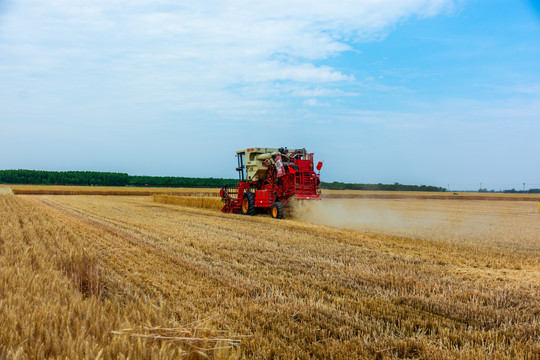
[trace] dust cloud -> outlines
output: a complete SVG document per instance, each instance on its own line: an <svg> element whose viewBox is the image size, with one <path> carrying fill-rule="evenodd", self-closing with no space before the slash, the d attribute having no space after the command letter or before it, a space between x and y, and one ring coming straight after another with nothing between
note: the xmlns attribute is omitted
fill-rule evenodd
<svg viewBox="0 0 540 360"><path fill-rule="evenodd" d="M540 215L535 202L521 201L445 200L422 199L325 199L318 201L293 201L292 206L292 215L294 219L310 223L366 232L460 243L479 244L507 248L518 248L536 251L540 250Z"/></svg>
<svg viewBox="0 0 540 360"><path fill-rule="evenodd" d="M424 210L416 204L403 200L345 199L324 199L320 201L295 201L293 207L293 215L295 219L316 224L356 230L365 230L382 231L395 233L404 230L430 229L442 224L445 220L434 216L430 217L420 213Z"/></svg>

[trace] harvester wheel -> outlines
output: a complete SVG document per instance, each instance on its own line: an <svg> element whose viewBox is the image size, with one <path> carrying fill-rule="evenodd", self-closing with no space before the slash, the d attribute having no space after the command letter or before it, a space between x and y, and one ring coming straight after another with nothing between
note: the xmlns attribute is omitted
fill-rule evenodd
<svg viewBox="0 0 540 360"><path fill-rule="evenodd" d="M271 208L271 214L272 218L278 219L282 219L284 215L284 208L282 203L278 202L274 202L274 203Z"/></svg>
<svg viewBox="0 0 540 360"><path fill-rule="evenodd" d="M254 215L255 213L255 197L254 193L248 192L244 193L244 194L241 206L241 213L244 215Z"/></svg>

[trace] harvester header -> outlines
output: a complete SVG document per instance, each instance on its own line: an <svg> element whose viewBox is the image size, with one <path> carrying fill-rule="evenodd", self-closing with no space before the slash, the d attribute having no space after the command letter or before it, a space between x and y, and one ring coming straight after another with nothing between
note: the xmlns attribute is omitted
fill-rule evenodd
<svg viewBox="0 0 540 360"><path fill-rule="evenodd" d="M319 178L322 161L314 169L313 153L309 153L304 149L270 148L255 147L237 151L239 182L236 186L226 186L221 189L220 195L224 204L222 211L226 213L241 213L245 215L253 215L257 212L269 212L275 218L283 218L284 212L288 207L290 198L294 197L301 200L320 200Z"/></svg>

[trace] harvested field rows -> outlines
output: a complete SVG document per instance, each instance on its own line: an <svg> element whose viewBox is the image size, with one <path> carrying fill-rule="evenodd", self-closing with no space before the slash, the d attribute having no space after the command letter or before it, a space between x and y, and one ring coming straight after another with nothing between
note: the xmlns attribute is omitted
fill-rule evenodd
<svg viewBox="0 0 540 360"><path fill-rule="evenodd" d="M90 186L36 185L9 185L14 193L20 195L88 195L141 196L161 195L200 196L219 196L219 188L170 188L148 187L112 187ZM324 189L322 193L323 198L330 199L423 199L446 200L486 200L509 201L540 201L540 194L516 194L494 193L446 192L417 192L395 191L374 191L352 190L330 190Z"/></svg>
<svg viewBox="0 0 540 360"><path fill-rule="evenodd" d="M178 325L211 317L212 328L228 330L229 334L243 335L241 349L243 356L251 358L376 358L415 357L439 359L516 358L537 358L540 354L539 338L540 328L540 270L538 246L532 250L517 245L512 252L500 247L412 238L345 230L293 220L276 221L265 216L249 217L225 214L215 211L153 202L151 197L35 196L17 200L34 211L45 213L54 224L68 229L71 237L78 239L77 248L83 247L94 254L103 288L100 294L89 296L115 301L130 301L168 312L168 318ZM152 326L164 324L153 317ZM137 342L141 346L152 346L152 342Z"/></svg>
<svg viewBox="0 0 540 360"><path fill-rule="evenodd" d="M14 194L23 195L89 195L142 196L148 196L156 194L177 195L211 195L218 196L219 189L211 188L165 188L143 187L115 187L93 186L66 186L60 185L56 186L36 185L9 185Z"/></svg>
<svg viewBox="0 0 540 360"><path fill-rule="evenodd" d="M168 195L155 194L153 197L153 201L159 203L180 205L197 208L203 208L208 209L221 210L224 204L221 199L221 198L213 196L190 196Z"/></svg>
<svg viewBox="0 0 540 360"><path fill-rule="evenodd" d="M1 195L0 200L0 315L0 359L43 359L48 358L87 359L165 359L194 356L202 349L211 349L217 346L227 348L238 340L226 338L227 333L213 331L208 322L193 323L185 326L170 315L176 310L160 299L123 290L123 281L117 278L100 253L103 249L93 242L96 236L103 236L103 240L115 241L116 237L101 231L97 227L81 228L77 219L64 217L39 203L11 195ZM204 351L209 357L235 358L236 350L221 349ZM175 339L168 341L143 341L136 335L143 335L152 338L165 335ZM80 230L91 230L87 235Z"/></svg>

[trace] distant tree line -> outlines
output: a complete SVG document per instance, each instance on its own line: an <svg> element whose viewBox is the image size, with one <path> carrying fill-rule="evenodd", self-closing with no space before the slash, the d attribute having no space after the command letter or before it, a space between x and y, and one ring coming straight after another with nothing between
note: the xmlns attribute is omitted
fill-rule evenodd
<svg viewBox="0 0 540 360"><path fill-rule="evenodd" d="M56 185L76 185L87 186L92 185L115 186L125 186L129 180L129 175L122 173L103 172L83 171L48 171L26 170L0 170L0 182L14 184Z"/></svg>
<svg viewBox="0 0 540 360"><path fill-rule="evenodd" d="M52 185L105 186L141 186L164 187L221 187L225 185L238 182L237 180L217 178L164 177L150 176L131 176L126 173L100 172L88 171L49 171L27 170L0 170L0 183L17 184Z"/></svg>
<svg viewBox="0 0 540 360"><path fill-rule="evenodd" d="M440 192L444 192L447 190L445 188L433 186L421 185L408 185L400 184L396 182L393 184L384 184L380 183L376 184L361 184L351 183L335 182L329 183L325 182L321 182L320 188L324 189L339 190L352 190L393 191L417 191Z"/></svg>
<svg viewBox="0 0 540 360"><path fill-rule="evenodd" d="M503 190L504 193L530 193L528 194L536 193L540 193L540 189L536 189L522 190L517 190L513 188L509 190Z"/></svg>
<svg viewBox="0 0 540 360"><path fill-rule="evenodd" d="M199 187L204 188L219 188L231 184L235 184L239 181L234 179L214 178L202 178L180 177L168 177L146 176L129 176L129 182L125 185L136 186L144 186L167 187L182 187L195 188Z"/></svg>
<svg viewBox="0 0 540 360"><path fill-rule="evenodd" d="M533 194L540 193L540 189L519 190L517 190L514 188L505 190L497 191L493 190L489 190L485 188L481 188L477 190L479 191L477 192L484 193L488 193L486 192L495 193L510 193Z"/></svg>

